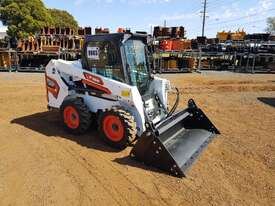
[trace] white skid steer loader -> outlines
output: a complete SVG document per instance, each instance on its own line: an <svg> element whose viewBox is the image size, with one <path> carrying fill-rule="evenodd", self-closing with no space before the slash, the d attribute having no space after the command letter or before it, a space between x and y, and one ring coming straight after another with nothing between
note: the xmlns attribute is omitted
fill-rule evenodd
<svg viewBox="0 0 275 206"><path fill-rule="evenodd" d="M131 152L131 156L138 160L166 171L174 176L181 177L185 176L185 172L208 144L219 132L202 111L196 105L193 100L189 100L187 109L174 113L179 102L179 93L175 105L168 111L167 91L171 89L169 80L151 76L148 60L147 35L124 33L116 34L108 34L88 36L85 41L81 60L77 61L51 60L46 68L46 85L48 101L48 108L59 109L64 127L73 134L82 134L97 120L100 137L109 145L116 148L123 149L128 145L137 141Z"/></svg>

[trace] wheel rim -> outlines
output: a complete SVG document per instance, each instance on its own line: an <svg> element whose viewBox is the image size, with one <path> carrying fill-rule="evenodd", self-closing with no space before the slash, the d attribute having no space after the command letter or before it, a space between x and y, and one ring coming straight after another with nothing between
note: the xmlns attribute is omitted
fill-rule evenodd
<svg viewBox="0 0 275 206"><path fill-rule="evenodd" d="M64 121L69 128L74 129L78 128L80 122L79 120L79 116L77 111L74 107L70 106L67 106L64 110L63 114L64 116Z"/></svg>
<svg viewBox="0 0 275 206"><path fill-rule="evenodd" d="M116 116L112 115L109 115L105 117L103 121L103 130L105 134L111 141L116 142L120 141L123 138L124 134L124 128L122 123L120 119Z"/></svg>

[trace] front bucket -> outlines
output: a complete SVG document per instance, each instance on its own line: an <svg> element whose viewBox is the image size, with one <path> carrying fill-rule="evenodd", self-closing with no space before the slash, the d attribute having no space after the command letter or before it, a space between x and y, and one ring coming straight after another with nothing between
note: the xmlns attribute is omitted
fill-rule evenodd
<svg viewBox="0 0 275 206"><path fill-rule="evenodd" d="M168 172L173 175L179 177L185 176L186 169L187 170L216 135L220 133L216 127L215 127L201 110L197 108L193 100L189 100L189 108L179 112L160 123L153 128L149 129L144 135L140 137L131 152L131 155L138 160Z"/></svg>

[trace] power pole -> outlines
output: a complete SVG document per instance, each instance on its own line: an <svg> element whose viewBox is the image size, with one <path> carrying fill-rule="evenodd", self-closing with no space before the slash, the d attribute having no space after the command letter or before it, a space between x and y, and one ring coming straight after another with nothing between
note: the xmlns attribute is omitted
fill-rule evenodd
<svg viewBox="0 0 275 206"><path fill-rule="evenodd" d="M207 1L208 0L204 0L204 6L203 13L203 17L202 32L202 36L206 35L205 34L205 29L206 15Z"/></svg>
<svg viewBox="0 0 275 206"><path fill-rule="evenodd" d="M206 16L207 0L204 0L203 12L203 16L202 31L202 37L206 36L205 35L205 30ZM198 66L198 72L201 68L202 56L202 45L199 45L199 54L198 61L199 59Z"/></svg>

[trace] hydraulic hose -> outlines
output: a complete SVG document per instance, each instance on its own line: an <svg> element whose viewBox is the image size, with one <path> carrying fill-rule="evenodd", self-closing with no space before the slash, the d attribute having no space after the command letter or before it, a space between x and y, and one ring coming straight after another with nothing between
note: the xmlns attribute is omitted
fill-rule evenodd
<svg viewBox="0 0 275 206"><path fill-rule="evenodd" d="M180 97L179 96L179 92L178 88L175 88L175 89L177 93L176 92L177 97L175 102L172 108L168 114L167 117L170 117L176 110L179 104Z"/></svg>

